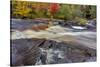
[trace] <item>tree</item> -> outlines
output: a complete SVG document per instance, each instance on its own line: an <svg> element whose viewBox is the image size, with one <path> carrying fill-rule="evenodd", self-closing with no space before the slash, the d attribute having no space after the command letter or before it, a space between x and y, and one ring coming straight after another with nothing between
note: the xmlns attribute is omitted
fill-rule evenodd
<svg viewBox="0 0 100 67"><path fill-rule="evenodd" d="M50 18L49 25L52 26L53 25L53 21L52 23L54 15L58 10L59 8L59 4L55 3L51 3L49 9L50 15L51 13Z"/></svg>
<svg viewBox="0 0 100 67"><path fill-rule="evenodd" d="M14 18L25 18L29 19L40 18L50 18L51 21L53 20L54 19L58 19L67 20L65 21L69 20L73 20L77 17L81 18L86 19L90 17L92 18L96 18L96 6L86 5L80 5L66 4L49 3L35 2L25 1L21 1L11 0L11 17ZM53 23L51 22L51 26Z"/></svg>
<svg viewBox="0 0 100 67"><path fill-rule="evenodd" d="M13 15L17 18L23 18L29 16L29 12L33 10L32 9L28 7L28 4L30 3L23 1L19 2L21 1L13 1L11 2L12 4L12 17Z"/></svg>

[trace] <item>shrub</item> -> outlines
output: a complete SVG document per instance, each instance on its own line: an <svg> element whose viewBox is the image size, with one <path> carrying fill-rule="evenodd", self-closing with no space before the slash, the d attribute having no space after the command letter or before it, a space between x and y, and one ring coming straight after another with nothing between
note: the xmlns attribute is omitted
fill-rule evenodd
<svg viewBox="0 0 100 67"><path fill-rule="evenodd" d="M83 18L76 17L75 19L78 23L80 25L86 25L87 21L88 23L87 19Z"/></svg>

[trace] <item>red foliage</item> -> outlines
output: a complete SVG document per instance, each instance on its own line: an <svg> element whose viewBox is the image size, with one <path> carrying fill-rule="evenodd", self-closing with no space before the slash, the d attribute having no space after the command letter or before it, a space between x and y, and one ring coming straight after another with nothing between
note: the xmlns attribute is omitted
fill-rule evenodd
<svg viewBox="0 0 100 67"><path fill-rule="evenodd" d="M50 12L53 14L57 12L59 8L59 4L55 3L51 3L50 6Z"/></svg>

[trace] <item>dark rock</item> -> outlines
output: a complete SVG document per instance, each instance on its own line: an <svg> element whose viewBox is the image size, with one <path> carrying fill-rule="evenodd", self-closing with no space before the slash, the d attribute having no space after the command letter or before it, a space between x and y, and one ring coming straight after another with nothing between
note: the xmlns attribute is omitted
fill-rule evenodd
<svg viewBox="0 0 100 67"><path fill-rule="evenodd" d="M89 20L87 24L86 23L86 27L90 30L95 30L96 32L96 20Z"/></svg>
<svg viewBox="0 0 100 67"><path fill-rule="evenodd" d="M37 39L39 40L35 39L18 39L16 40L12 40L11 43L11 65L30 65L35 64L38 59L41 55L41 54L40 50L38 46L44 41L40 39L41 40ZM21 62L18 61L20 60ZM16 58L16 59L15 60L15 58ZM21 59L19 59L19 58L20 58Z"/></svg>
<svg viewBox="0 0 100 67"><path fill-rule="evenodd" d="M51 44L50 40L48 40L43 43L45 44L42 44L42 48L44 48L48 49Z"/></svg>
<svg viewBox="0 0 100 67"><path fill-rule="evenodd" d="M46 52L42 52L40 59L42 63L42 64L46 64L47 57L47 53Z"/></svg>
<svg viewBox="0 0 100 67"><path fill-rule="evenodd" d="M96 61L96 50L80 45L77 44L79 43L73 43L57 42L52 40L40 39L35 38L31 39L23 39L11 40L11 64L12 66L27 65L34 65L39 61L41 61L42 64L53 64L64 63L68 63L83 62L92 61ZM51 60L53 61L50 61ZM47 62L48 61L50 62Z"/></svg>

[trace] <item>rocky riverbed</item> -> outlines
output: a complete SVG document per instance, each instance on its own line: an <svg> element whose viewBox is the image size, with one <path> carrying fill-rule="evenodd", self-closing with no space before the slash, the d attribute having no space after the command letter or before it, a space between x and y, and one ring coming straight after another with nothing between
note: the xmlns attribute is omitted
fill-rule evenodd
<svg viewBox="0 0 100 67"><path fill-rule="evenodd" d="M33 21L28 23L28 21L24 21L24 19L22 24L22 20L14 20L14 24L12 20L11 33L11 64L12 66L35 65L52 64L68 63L85 62L92 62L96 61L96 31L81 30L74 31L76 30L68 27L63 27L59 25L53 26L48 28L44 30L42 30L36 31L31 29L31 26L35 25Z"/></svg>

